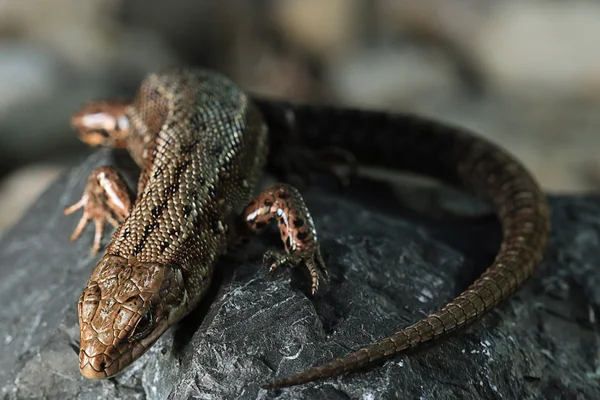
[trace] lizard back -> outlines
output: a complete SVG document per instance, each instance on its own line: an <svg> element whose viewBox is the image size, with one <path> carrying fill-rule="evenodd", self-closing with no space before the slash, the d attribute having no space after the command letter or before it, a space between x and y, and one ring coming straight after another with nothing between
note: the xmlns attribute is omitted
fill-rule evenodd
<svg viewBox="0 0 600 400"><path fill-rule="evenodd" d="M123 108L128 127L113 126L115 131L127 130L122 139L141 170L135 202L113 235L104 255L94 270L79 301L80 341L80 372L89 379L102 379L118 373L139 357L171 326L190 312L202 298L210 284L216 260L227 249L229 217L239 215L250 199L265 162L268 146L267 133L260 115L244 93L225 77L200 70L173 69L149 75L143 82L134 101ZM118 209L126 209L120 200L125 195L115 193L117 188L125 186L119 179L118 173L102 166L88 181L90 185L79 204L87 204L80 227L84 227L91 213L96 212L96 238L105 218L110 221L114 210L103 208L110 203ZM93 127L86 132L91 138L110 136L106 130ZM90 120L92 126L100 114L94 113L86 120L85 114L77 117L85 127Z"/></svg>
<svg viewBox="0 0 600 400"><path fill-rule="evenodd" d="M267 146L267 133L261 118L246 95L225 77L200 70L184 70L174 69L163 73L149 75L144 81L128 112L132 127L131 139L136 145L130 147L131 155L142 164L137 197L130 215L116 231L106 253L127 257L135 257L142 262L176 262L186 267L188 263L211 265L214 258L224 251L224 226L218 223L234 212L239 214L250 198L266 160Z"/></svg>

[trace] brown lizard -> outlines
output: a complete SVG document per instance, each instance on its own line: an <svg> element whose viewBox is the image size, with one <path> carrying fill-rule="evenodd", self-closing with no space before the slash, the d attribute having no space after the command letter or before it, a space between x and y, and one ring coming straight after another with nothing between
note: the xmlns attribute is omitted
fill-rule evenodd
<svg viewBox="0 0 600 400"><path fill-rule="evenodd" d="M82 139L89 144L126 148L142 170L134 199L119 173L110 167L100 167L91 174L81 200L65 210L66 215L83 208L83 215L71 238L77 240L90 220L96 224L93 252L99 251L105 221L117 228L102 258L94 270L78 303L81 340L79 357L81 373L90 380L114 376L143 354L164 332L198 305L209 287L217 259L224 254L242 230L257 232L276 219L287 254L269 252L265 258L272 271L281 265L305 266L310 274L313 294L318 290L320 280L328 275L319 247L315 224L298 190L287 184L277 184L253 197L258 180L270 156L280 151L280 144L297 136L305 147L317 150L329 145L353 155L358 163L409 170L433 177L484 197L494 206L504 231L500 249L491 266L467 289L439 311L363 349L292 376L265 385L269 388L289 386L346 373L447 334L467 325L512 295L533 273L543 256L550 228L547 199L534 179L518 161L496 146L464 130L411 115L370 112L329 107L297 105L252 98L223 75L200 69L172 69L146 76L133 102L108 101L88 103L72 119Z"/></svg>

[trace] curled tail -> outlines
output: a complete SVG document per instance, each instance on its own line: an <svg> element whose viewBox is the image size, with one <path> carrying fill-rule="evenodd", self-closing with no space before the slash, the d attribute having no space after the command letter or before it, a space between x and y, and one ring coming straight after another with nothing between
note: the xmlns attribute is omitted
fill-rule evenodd
<svg viewBox="0 0 600 400"><path fill-rule="evenodd" d="M412 171L435 178L481 196L493 205L503 230L503 237L499 251L492 264L471 286L440 310L386 338L348 355L309 369L299 374L269 383L265 388L276 388L290 386L334 376L360 368L460 329L482 316L487 311L508 298L534 273L544 254L550 229L549 211L545 195L529 172L509 154L495 145L464 130L416 116L323 107L299 106L291 104L256 100L267 122L275 145L295 133L307 147L316 149L326 146L333 146L352 153L361 164Z"/></svg>

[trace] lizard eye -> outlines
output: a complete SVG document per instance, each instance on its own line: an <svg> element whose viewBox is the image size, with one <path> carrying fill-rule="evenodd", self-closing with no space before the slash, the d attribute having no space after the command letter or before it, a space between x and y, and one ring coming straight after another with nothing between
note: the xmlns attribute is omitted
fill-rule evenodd
<svg viewBox="0 0 600 400"><path fill-rule="evenodd" d="M144 338L150 334L155 326L155 322L153 316L152 308L148 308L140 319L129 337L129 341L136 341Z"/></svg>

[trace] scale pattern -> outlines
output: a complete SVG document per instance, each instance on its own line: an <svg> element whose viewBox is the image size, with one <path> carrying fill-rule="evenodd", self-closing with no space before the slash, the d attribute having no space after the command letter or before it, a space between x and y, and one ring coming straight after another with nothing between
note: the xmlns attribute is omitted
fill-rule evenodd
<svg viewBox="0 0 600 400"><path fill-rule="evenodd" d="M268 388L285 387L341 374L369 365L405 350L413 348L464 327L509 297L530 278L541 261L546 248L550 229L549 209L545 195L535 180L523 165L499 147L463 129L409 114L393 114L326 107L276 103L263 100L257 100L271 131L289 132L285 137L299 137L307 148L332 146L354 155L359 164L406 170L436 178L482 197L493 205L503 228L503 237L499 251L492 264L473 284L439 311L369 346L320 366L314 367L297 375L267 384Z"/></svg>
<svg viewBox="0 0 600 400"><path fill-rule="evenodd" d="M79 362L91 365L89 377L106 377L118 372L137 358L168 328L192 310L202 298L210 282L216 260L227 250L232 219L244 216L253 229L287 206L271 208L275 197L268 193L247 209L265 164L277 157L268 157L269 146L272 155L281 155L284 147L296 144L317 151L330 146L353 155L360 164L407 170L431 176L483 197L494 206L503 229L503 241L494 262L469 288L437 312L394 334L354 353L265 386L270 388L294 385L351 371L445 335L467 325L509 297L533 274L545 251L550 227L546 197L534 179L520 163L495 145L464 130L409 114L392 114L317 106L304 106L249 97L224 76L204 70L171 69L147 77L126 113L131 127L126 147L142 169L137 197L129 215L116 230L102 260L97 266L79 302L82 345ZM279 221L283 240L309 237L317 251L311 271L314 290L320 256L311 218L299 194L290 189L298 209ZM310 221L312 234L294 232L294 226L280 223L288 219L306 227L304 221ZM98 374L108 364L112 365L110 371Z"/></svg>

